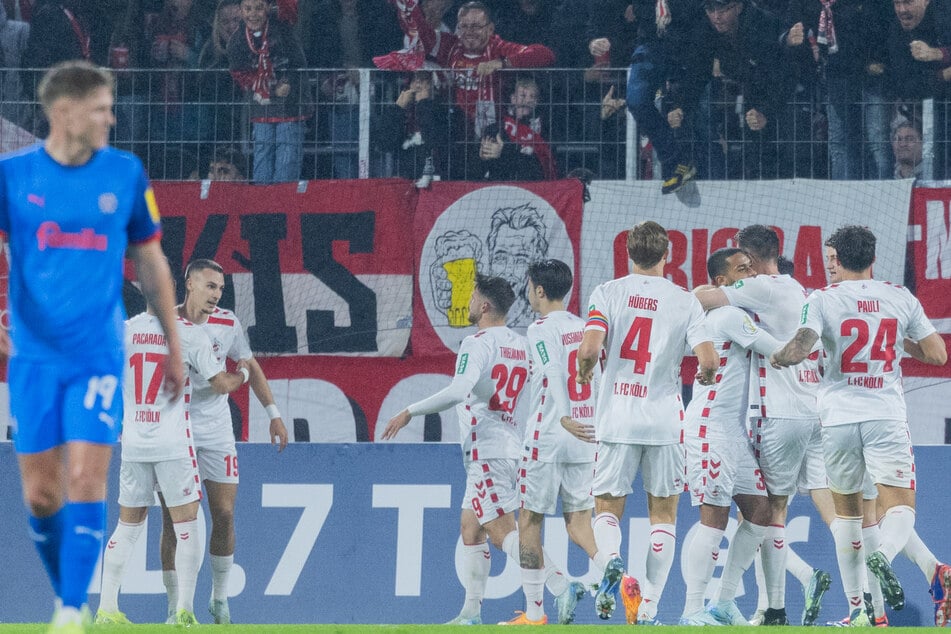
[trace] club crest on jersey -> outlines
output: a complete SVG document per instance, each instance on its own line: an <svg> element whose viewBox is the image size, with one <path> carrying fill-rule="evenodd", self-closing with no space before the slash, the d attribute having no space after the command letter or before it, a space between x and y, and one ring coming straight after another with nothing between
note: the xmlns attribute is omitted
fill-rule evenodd
<svg viewBox="0 0 951 634"><path fill-rule="evenodd" d="M456 373L459 374L463 374L467 368L468 358L468 353L464 353L460 356L459 360Z"/></svg>
<svg viewBox="0 0 951 634"><path fill-rule="evenodd" d="M118 209L118 200L115 194L110 192L106 193L100 194L98 201L99 210L105 214L112 214Z"/></svg>
<svg viewBox="0 0 951 634"><path fill-rule="evenodd" d="M547 352L547 349L543 341L538 341L536 347L538 352L542 363L547 365L549 362L549 356Z"/></svg>

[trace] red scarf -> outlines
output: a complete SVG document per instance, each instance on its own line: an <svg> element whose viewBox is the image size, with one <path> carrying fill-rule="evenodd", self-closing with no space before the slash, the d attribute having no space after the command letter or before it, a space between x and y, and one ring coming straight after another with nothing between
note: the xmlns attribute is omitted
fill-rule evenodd
<svg viewBox="0 0 951 634"><path fill-rule="evenodd" d="M255 46L255 38L252 32L246 26L245 31L246 41L251 52L257 55L257 67L251 85L251 90L256 101L262 104L267 104L270 100L270 83L274 76L273 66L270 61L268 37L268 24L266 23L261 36L261 44L259 48Z"/></svg>
<svg viewBox="0 0 951 634"><path fill-rule="evenodd" d="M516 120L514 116L506 115L503 119L503 126L509 137L515 141L523 153L531 153L535 155L541 167L543 175L546 180L557 180L557 167L550 147L540 133L540 119L532 119L527 123L522 120Z"/></svg>
<svg viewBox="0 0 951 634"><path fill-rule="evenodd" d="M69 21L78 41L83 59L87 60L91 59L90 37L85 31L79 21L69 9L63 8L64 13Z"/></svg>

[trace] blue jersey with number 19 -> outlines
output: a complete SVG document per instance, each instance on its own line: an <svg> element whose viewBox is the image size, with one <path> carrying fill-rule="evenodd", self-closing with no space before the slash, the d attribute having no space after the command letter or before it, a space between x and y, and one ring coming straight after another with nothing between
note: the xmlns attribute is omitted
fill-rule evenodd
<svg viewBox="0 0 951 634"><path fill-rule="evenodd" d="M95 151L89 161L79 166L63 166L49 155L41 143L0 158L0 229L8 235L11 260L9 290L12 341L15 355L22 359L45 360L64 357L79 360L115 362L119 368L123 362L124 309L122 304L123 260L127 247L161 237L158 209L141 163L134 155L110 148Z"/></svg>

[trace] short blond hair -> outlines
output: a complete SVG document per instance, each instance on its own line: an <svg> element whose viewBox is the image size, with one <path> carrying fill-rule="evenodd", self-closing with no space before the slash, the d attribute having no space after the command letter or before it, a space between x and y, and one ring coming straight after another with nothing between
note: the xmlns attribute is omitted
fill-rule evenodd
<svg viewBox="0 0 951 634"><path fill-rule="evenodd" d="M44 109L48 110L54 102L61 98L83 99L99 88L105 87L112 91L114 87L114 77L110 71L83 60L70 60L55 65L48 70L39 83L37 92L39 100Z"/></svg>

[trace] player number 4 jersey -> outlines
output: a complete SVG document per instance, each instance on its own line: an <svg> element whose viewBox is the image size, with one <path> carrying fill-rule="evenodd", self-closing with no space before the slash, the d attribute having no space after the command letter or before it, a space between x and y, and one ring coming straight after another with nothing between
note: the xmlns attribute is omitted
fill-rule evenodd
<svg viewBox="0 0 951 634"><path fill-rule="evenodd" d="M603 330L606 334L604 345L607 355L596 410L598 440L603 441L652 445L674 444L680 442L683 417L680 372L682 358L703 341L709 341L701 305L695 296L664 278L633 274L598 286L591 295L586 330Z"/></svg>
<svg viewBox="0 0 951 634"><path fill-rule="evenodd" d="M918 341L935 332L935 328L926 317L919 301L906 288L875 280L853 280L830 285L811 294L802 310L801 325L819 334L829 357L819 389L819 416L823 427L872 420L907 420L901 380L900 360L904 355L903 342L905 338Z"/></svg>

